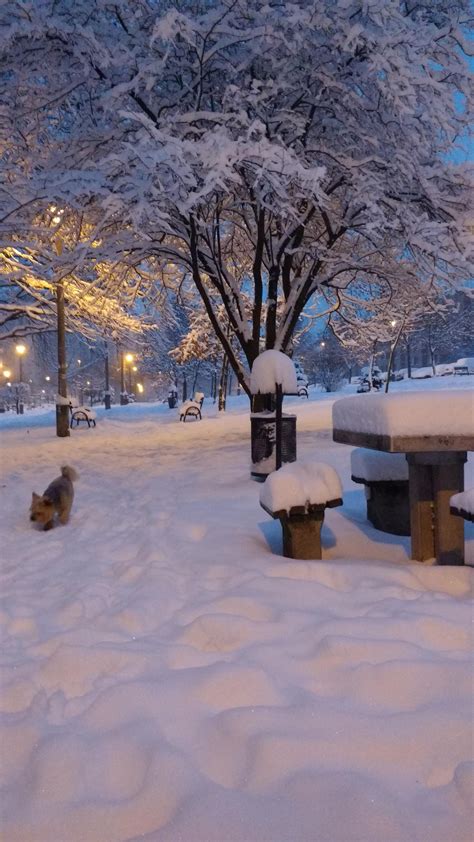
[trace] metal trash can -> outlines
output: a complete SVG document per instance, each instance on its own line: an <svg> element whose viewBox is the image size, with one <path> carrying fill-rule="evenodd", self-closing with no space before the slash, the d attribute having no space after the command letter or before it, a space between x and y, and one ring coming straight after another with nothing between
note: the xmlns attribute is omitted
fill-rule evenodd
<svg viewBox="0 0 474 842"><path fill-rule="evenodd" d="M256 479L264 480L270 473L276 469L276 412L263 412L251 414L251 475ZM281 456L282 464L296 461L296 416L282 414L282 433Z"/></svg>

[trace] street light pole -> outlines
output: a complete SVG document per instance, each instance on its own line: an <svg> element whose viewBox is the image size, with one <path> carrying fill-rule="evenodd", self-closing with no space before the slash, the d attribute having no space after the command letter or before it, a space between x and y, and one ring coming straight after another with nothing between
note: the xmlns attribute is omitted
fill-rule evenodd
<svg viewBox="0 0 474 842"><path fill-rule="evenodd" d="M106 410L110 410L111 406L110 386L109 373L109 361L108 348L107 341L104 341L105 351L104 367L105 381L104 406Z"/></svg>
<svg viewBox="0 0 474 842"><path fill-rule="evenodd" d="M69 424L69 407L67 403L67 369L66 346L65 313L64 284L62 279L56 282L57 329L58 378L58 397L64 401L56 404L56 433L58 437L66 437L70 435Z"/></svg>
<svg viewBox="0 0 474 842"><path fill-rule="evenodd" d="M125 390L125 380L124 359L124 355L122 347L120 350L120 405L124 405L128 404L128 401Z"/></svg>
<svg viewBox="0 0 474 842"><path fill-rule="evenodd" d="M23 414L24 409L21 392L23 380L23 356L26 351L26 346L22 344L17 344L15 350L18 355L19 359L19 378L18 385L16 389L16 410L17 414Z"/></svg>

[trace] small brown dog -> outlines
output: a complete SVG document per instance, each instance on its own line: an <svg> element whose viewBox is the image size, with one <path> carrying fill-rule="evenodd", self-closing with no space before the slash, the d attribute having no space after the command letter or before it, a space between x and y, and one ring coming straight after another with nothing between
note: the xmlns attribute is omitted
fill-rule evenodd
<svg viewBox="0 0 474 842"><path fill-rule="evenodd" d="M61 466L61 476L52 481L41 497L33 491L30 512L30 520L37 522L43 525L45 531L53 528L53 519L56 511L58 514L59 522L65 525L68 521L74 497L73 481L78 480L78 475L72 467L68 466Z"/></svg>

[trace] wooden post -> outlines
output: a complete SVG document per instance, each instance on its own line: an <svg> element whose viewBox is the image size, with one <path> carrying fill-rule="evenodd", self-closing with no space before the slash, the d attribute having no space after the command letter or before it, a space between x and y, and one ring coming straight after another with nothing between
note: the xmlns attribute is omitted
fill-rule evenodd
<svg viewBox="0 0 474 842"><path fill-rule="evenodd" d="M408 453L410 500L410 514L412 545L411 558L422 561L435 557L440 564L459 565L464 564L464 521L450 514L449 507L449 498L464 489L464 464L467 458L466 451L427 452Z"/></svg>
<svg viewBox="0 0 474 842"><path fill-rule="evenodd" d="M283 543L283 553L285 557L304 560L317 559L322 559L321 534L321 529L324 517L324 507L321 512L311 514L293 515L286 515L280 518L280 522L282 527Z"/></svg>
<svg viewBox="0 0 474 842"><path fill-rule="evenodd" d="M464 490L464 465L468 455L464 452L454 452L443 456L447 457L442 464L433 464L433 480L434 502L436 514L434 536L436 557L439 564L464 565L464 519L451 515L449 508L449 500L452 495Z"/></svg>
<svg viewBox="0 0 474 842"><path fill-rule="evenodd" d="M408 453L407 458L409 469L410 517L411 541L411 558L420 561L424 561L435 557L434 528L434 508L431 466L427 464L420 464L418 460L419 453Z"/></svg>
<svg viewBox="0 0 474 842"><path fill-rule="evenodd" d="M65 314L64 283L62 279L56 282L57 329L58 378L58 397L67 399L67 365L66 352L65 329ZM69 422L69 406L66 404L56 404L56 433L58 437L66 437L70 435Z"/></svg>
<svg viewBox="0 0 474 842"><path fill-rule="evenodd" d="M282 464L282 402L283 398L282 393L282 388L281 384L276 384L276 411L275 415L276 427L276 469L278 470Z"/></svg>

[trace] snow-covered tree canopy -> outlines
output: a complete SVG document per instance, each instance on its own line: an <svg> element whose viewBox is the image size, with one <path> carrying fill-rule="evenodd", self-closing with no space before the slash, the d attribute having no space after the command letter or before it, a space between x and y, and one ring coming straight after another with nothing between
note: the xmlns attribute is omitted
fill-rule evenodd
<svg viewBox="0 0 474 842"><path fill-rule="evenodd" d="M454 283L469 275L466 224L469 181L465 166L455 165L448 156L467 123L468 73L463 35L469 10L468 0L373 0L302 0L298 2L117 0L113 3L84 0L11 1L0 15L4 51L0 79L3 156L9 174L1 199L0 217L11 221L23 207L55 197L75 209L92 204L102 212L102 225L131 226L140 236L141 253L192 277L215 330L246 390L249 376L228 341L229 326L250 366L258 354L263 336L266 348L287 349L302 311L316 291L325 288L343 289L356 278L374 276L383 285L436 275ZM242 294L251 295L253 306L250 320L242 304ZM217 317L214 301L224 304L227 324Z"/></svg>
<svg viewBox="0 0 474 842"><path fill-rule="evenodd" d="M68 328L92 339L99 336L117 339L126 336L138 337L143 331L146 321L133 311L138 294L149 280L144 270L137 275L123 253L121 260L110 260L111 242L94 238L95 227L81 213L60 209L53 205L37 216L21 214L23 225L20 233L11 230L0 239L0 339L48 330L55 324L56 288L58 283L62 283L67 308Z"/></svg>

